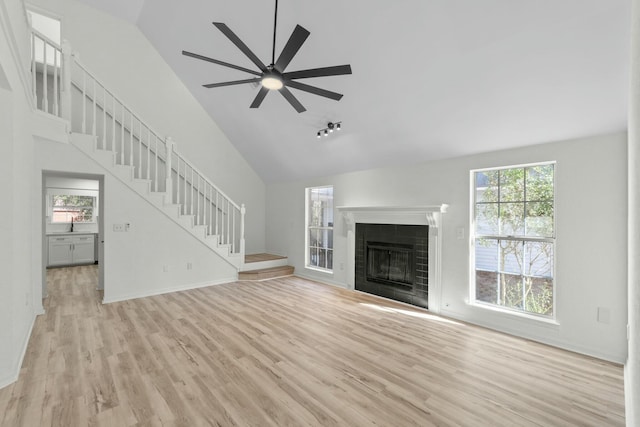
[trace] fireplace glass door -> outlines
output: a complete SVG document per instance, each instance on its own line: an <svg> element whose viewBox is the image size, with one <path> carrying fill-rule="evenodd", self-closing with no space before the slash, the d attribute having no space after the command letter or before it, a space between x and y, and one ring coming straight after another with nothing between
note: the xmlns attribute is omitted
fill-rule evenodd
<svg viewBox="0 0 640 427"><path fill-rule="evenodd" d="M385 284L412 288L414 279L413 258L413 247L406 245L401 246L370 242L367 246L366 257L367 255L366 272L367 280Z"/></svg>

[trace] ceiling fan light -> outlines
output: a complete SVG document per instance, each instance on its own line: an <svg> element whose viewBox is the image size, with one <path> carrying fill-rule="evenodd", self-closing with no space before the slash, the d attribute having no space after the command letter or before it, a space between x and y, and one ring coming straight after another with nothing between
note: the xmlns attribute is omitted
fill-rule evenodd
<svg viewBox="0 0 640 427"><path fill-rule="evenodd" d="M336 127L338 131L341 130L341 124L339 123L335 125L337 126Z"/></svg>
<svg viewBox="0 0 640 427"><path fill-rule="evenodd" d="M283 81L279 78L278 77L273 75L269 75L262 78L261 83L262 86L270 90L278 90L282 88L283 86Z"/></svg>
<svg viewBox="0 0 640 427"><path fill-rule="evenodd" d="M317 133L317 138L321 138L321 133L319 130Z"/></svg>
<svg viewBox="0 0 640 427"><path fill-rule="evenodd" d="M325 129L324 134L325 137L328 136L328 130Z"/></svg>

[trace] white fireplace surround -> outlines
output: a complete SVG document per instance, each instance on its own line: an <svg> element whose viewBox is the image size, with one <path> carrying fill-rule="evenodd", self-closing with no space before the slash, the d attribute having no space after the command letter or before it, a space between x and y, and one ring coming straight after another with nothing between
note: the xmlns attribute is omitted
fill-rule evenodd
<svg viewBox="0 0 640 427"><path fill-rule="evenodd" d="M355 289L355 227L357 223L409 225L429 225L429 241L428 282L429 292L428 301L429 311L440 312L441 292L441 240L439 236L442 225L442 215L447 212L448 204L439 205L421 206L344 206L336 208L342 215L346 225L347 235L347 284L349 289Z"/></svg>

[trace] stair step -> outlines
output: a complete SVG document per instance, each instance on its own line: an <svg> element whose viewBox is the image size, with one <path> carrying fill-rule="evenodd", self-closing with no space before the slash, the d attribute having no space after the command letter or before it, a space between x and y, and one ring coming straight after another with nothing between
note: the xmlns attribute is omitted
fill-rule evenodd
<svg viewBox="0 0 640 427"><path fill-rule="evenodd" d="M140 193L147 196L151 193L151 180L142 179L138 178L134 178L132 184L135 189L136 190Z"/></svg>
<svg viewBox="0 0 640 427"><path fill-rule="evenodd" d="M274 267L256 270L246 271L240 272L238 275L238 280L255 281L264 280L287 276L293 275L294 270L294 266L277 266L279 267Z"/></svg>
<svg viewBox="0 0 640 427"><path fill-rule="evenodd" d="M272 254L264 253L260 253L258 254L251 254L245 256L244 263L241 267L241 271L250 271L264 269L268 268L286 266L288 263L288 258L284 256Z"/></svg>

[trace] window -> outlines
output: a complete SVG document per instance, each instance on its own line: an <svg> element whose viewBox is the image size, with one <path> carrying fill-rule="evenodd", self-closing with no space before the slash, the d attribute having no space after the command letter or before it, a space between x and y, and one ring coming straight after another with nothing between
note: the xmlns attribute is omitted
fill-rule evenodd
<svg viewBox="0 0 640 427"><path fill-rule="evenodd" d="M550 318L554 317L554 263L555 241L554 206L554 163L549 163L509 168L472 171L473 187L473 221L475 286L472 292L472 300L479 304L487 304L516 311Z"/></svg>
<svg viewBox="0 0 640 427"><path fill-rule="evenodd" d="M306 249L306 266L309 268L329 271L333 271L333 225L334 221L333 202L333 187L327 187L306 188L306 222L307 226Z"/></svg>
<svg viewBox="0 0 640 427"><path fill-rule="evenodd" d="M79 223L89 223L96 222L94 212L96 201L96 197L92 196L60 194L51 195L51 223L70 223L71 221Z"/></svg>

